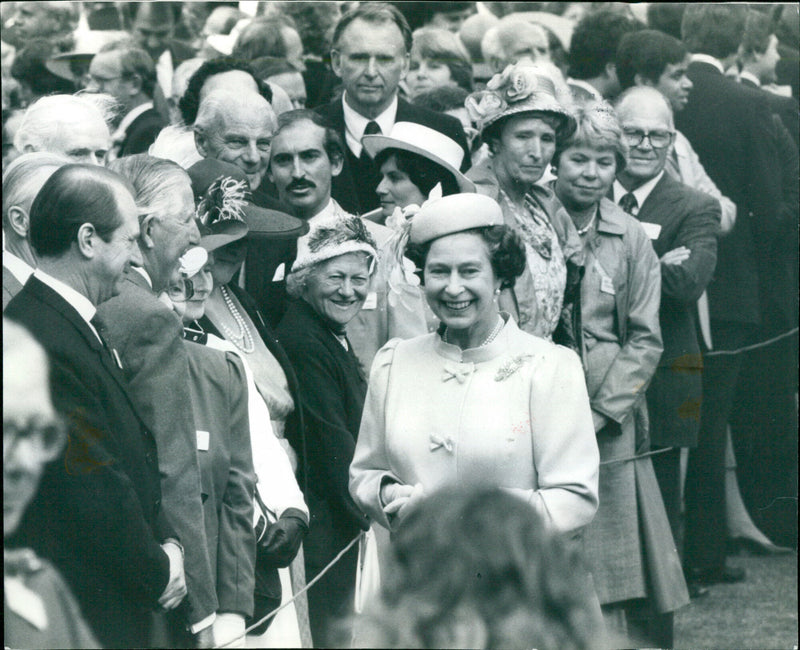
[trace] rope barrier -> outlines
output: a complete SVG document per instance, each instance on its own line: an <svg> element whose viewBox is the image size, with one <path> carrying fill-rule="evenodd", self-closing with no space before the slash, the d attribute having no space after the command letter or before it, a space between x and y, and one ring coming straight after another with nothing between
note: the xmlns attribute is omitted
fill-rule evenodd
<svg viewBox="0 0 800 650"><path fill-rule="evenodd" d="M793 329L776 336L770 339L734 350L727 350L711 351L704 354L703 357L730 355L735 355L770 345L782 339L790 337L797 333L800 328L796 327Z"/></svg>
<svg viewBox="0 0 800 650"><path fill-rule="evenodd" d="M351 540L336 556L331 562L327 565L309 582L299 592L295 594L287 601L247 628L243 634L234 638L219 646L213 646L216 648L225 648L238 641L245 638L248 633L263 623L277 615L278 612L292 604L296 599L307 591L327 573L359 540L362 534L361 533Z"/></svg>
<svg viewBox="0 0 800 650"><path fill-rule="evenodd" d="M636 460L653 456L673 450L673 447L667 447L623 458L606 460L599 463L600 466L608 465Z"/></svg>

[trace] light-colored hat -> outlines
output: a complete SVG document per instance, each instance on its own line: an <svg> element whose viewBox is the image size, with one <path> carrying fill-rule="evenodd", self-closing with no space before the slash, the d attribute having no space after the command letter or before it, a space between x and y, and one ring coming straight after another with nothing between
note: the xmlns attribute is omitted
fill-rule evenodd
<svg viewBox="0 0 800 650"><path fill-rule="evenodd" d="M81 75L88 71L92 59L100 50L104 46L115 41L130 38L130 34L124 31L116 30L77 30L75 34L75 46L71 52L56 55L48 59L45 63L46 68L54 75L76 83L81 81Z"/></svg>
<svg viewBox="0 0 800 650"><path fill-rule="evenodd" d="M392 128L389 135L367 135L363 137L362 142L369 155L374 158L382 151L388 148L404 150L419 155L436 163L444 168L454 176L461 192L475 192L475 185L459 171L465 152L457 142L438 131L420 124L409 122L396 122Z"/></svg>
<svg viewBox="0 0 800 650"><path fill-rule="evenodd" d="M559 137L568 137L575 131L576 121L570 109L572 104L569 90L561 79L554 78L558 73L557 69L527 62L522 62L505 67L503 72L495 75L489 82L485 90L475 92L468 96L465 102L465 107L471 120L478 125L481 132L499 120L517 114L527 112L538 112L553 115L561 121Z"/></svg>
<svg viewBox="0 0 800 650"><path fill-rule="evenodd" d="M295 272L341 255L354 252L364 252L371 256L370 273L374 269L374 265L377 258L377 244L364 223L359 217L345 213L321 219L312 224L311 229L308 235L299 239L297 245L297 255L290 271Z"/></svg>
<svg viewBox="0 0 800 650"><path fill-rule="evenodd" d="M421 244L443 236L475 228L503 225L504 223L502 211L498 203L487 195L462 193L448 196L426 202L413 217L410 228L409 242L413 244Z"/></svg>

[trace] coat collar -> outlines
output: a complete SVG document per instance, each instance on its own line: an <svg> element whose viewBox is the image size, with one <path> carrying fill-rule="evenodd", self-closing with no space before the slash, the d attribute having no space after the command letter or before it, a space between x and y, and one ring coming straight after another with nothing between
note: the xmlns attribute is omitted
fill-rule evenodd
<svg viewBox="0 0 800 650"><path fill-rule="evenodd" d="M604 197L601 201L598 210L598 220L597 231L601 233L617 235L622 235L627 231L626 222L629 217L621 208L612 201Z"/></svg>

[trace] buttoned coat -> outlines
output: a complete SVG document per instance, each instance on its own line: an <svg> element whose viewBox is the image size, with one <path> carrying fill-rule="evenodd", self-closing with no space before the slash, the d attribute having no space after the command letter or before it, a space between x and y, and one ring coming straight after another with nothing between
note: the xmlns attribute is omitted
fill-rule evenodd
<svg viewBox="0 0 800 650"><path fill-rule="evenodd" d="M164 303L160 302L143 276L132 270L122 284L121 293L98 307L98 315L105 324L108 341L120 353L124 373L130 387L130 393L138 412L155 437L158 447L158 456L164 511L184 548L187 589L188 623L192 624L202 620L218 609L205 536L195 429L189 389L188 363L182 336L183 328L179 318Z"/></svg>
<svg viewBox="0 0 800 650"><path fill-rule="evenodd" d="M355 156L346 144L345 133L345 119L342 99L338 98L326 105L313 109L328 121L329 125L339 133L345 146L345 156L343 168L340 174L333 178L331 193L333 197L347 212L360 215L379 207L379 200L375 191L381 180L380 171L371 159L363 162ZM444 134L459 144L464 152L461 171L469 169L471 162L469 150L463 128L459 121L454 117L412 105L399 97L395 121L418 123Z"/></svg>
<svg viewBox="0 0 800 650"><path fill-rule="evenodd" d="M113 359L86 322L66 300L34 276L8 305L5 316L26 326L47 352L50 360L50 381L54 405L68 423L69 441L59 459L46 466L37 495L26 512L14 541L30 547L57 567L73 590L83 613L103 647L148 647L152 612L169 579L169 559L159 544L175 535L162 513L156 442L145 423L139 417L127 383Z"/></svg>
<svg viewBox="0 0 800 650"><path fill-rule="evenodd" d="M661 299L659 315L664 351L647 394L650 423L650 442L659 446L696 446L699 425L699 411L702 394L702 366L694 305L704 290L714 271L721 210L719 202L707 195L694 190L664 174L643 203L636 216L639 221L660 226L658 236L650 241L659 260L666 252L682 246L691 250L689 258L680 264L661 264Z"/></svg>
<svg viewBox="0 0 800 650"><path fill-rule="evenodd" d="M661 277L658 259L641 225L610 200L603 198L599 206L596 232L588 234L586 244L586 271L581 283L581 309L584 316L583 361L591 407L610 420L597 434L600 459L599 493L600 505L596 516L585 532L585 547L587 559L601 603L606 604L647 597L659 612L673 611L689 601L680 563L650 458L631 459L649 450L646 409L644 395L662 354L662 341L658 317L660 300ZM587 314L603 313L612 319L616 328L614 340L599 340L587 335Z"/></svg>

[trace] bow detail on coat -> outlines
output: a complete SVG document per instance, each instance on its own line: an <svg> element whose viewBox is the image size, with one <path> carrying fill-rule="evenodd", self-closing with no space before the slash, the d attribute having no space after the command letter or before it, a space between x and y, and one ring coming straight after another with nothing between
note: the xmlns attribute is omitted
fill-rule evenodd
<svg viewBox="0 0 800 650"><path fill-rule="evenodd" d="M435 434L430 434L430 441L429 450L433 452L443 447L448 453L452 454L454 450L454 444L452 438L448 436L443 439Z"/></svg>
<svg viewBox="0 0 800 650"><path fill-rule="evenodd" d="M446 363L443 369L442 376L442 381L445 382L453 378L457 380L459 384L463 384L466 380L474 371L474 364L462 365L455 365L450 363Z"/></svg>

